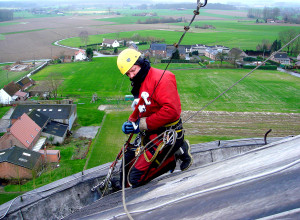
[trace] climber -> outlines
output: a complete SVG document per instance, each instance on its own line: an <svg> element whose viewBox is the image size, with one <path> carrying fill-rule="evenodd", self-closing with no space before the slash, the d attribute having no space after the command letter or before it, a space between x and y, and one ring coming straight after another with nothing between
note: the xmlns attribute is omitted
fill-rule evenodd
<svg viewBox="0 0 300 220"><path fill-rule="evenodd" d="M188 169L191 165L193 161L190 151L190 146L188 142L184 140L184 135L182 129L182 122L180 117L181 111L181 105L176 82L175 75L169 71L165 71L151 67L150 62L146 59L141 57L141 53L134 49L128 48L121 52L117 60L117 65L121 73L128 76L131 82L132 88L131 92L135 99L132 107L134 108L141 98L141 93L146 93L149 97L149 102L145 108L145 112L140 113L138 120L133 123L130 121L123 122L122 131L126 134L133 133L138 134L133 144L128 147L123 158L126 164L125 171L125 182L134 188L144 184L161 175L169 171L173 171L176 166L176 160L181 160L180 169L183 171ZM135 159L137 154L136 150L141 145L146 147L143 153ZM121 189L120 181L115 180L111 182L115 189ZM163 138L173 143L167 143L161 140ZM163 132L165 137L157 138ZM121 171L121 181L123 173ZM173 138L173 142L169 140Z"/></svg>

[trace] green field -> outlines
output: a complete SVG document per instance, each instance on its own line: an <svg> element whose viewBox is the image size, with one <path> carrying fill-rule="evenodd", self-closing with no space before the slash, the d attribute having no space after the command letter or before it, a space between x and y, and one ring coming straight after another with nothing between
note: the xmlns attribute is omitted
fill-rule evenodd
<svg viewBox="0 0 300 220"><path fill-rule="evenodd" d="M14 32L0 33L3 35L18 34L23 33L32 32L44 30L46 29L32 29L34 30L30 30L22 31Z"/></svg>
<svg viewBox="0 0 300 220"><path fill-rule="evenodd" d="M0 27L3 26L1 27L6 26L19 24L22 24L22 22L4 22L6 23L0 22Z"/></svg>
<svg viewBox="0 0 300 220"><path fill-rule="evenodd" d="M9 106L7 107L1 107L0 110L0 118L2 118L11 107Z"/></svg>
<svg viewBox="0 0 300 220"><path fill-rule="evenodd" d="M255 72L235 87L217 102L210 106L207 110L220 111L237 111L241 112L245 111L256 112L300 112L300 104L299 100L300 92L300 79L290 75L276 71L266 71L260 70ZM110 58L96 58L91 62L85 62L53 65L46 67L32 78L37 81L43 80L51 73L56 73L60 75L64 81L59 89L59 95L71 97L73 96L87 99L86 103L95 92L104 99L110 97L121 98L130 93L131 86L127 77L121 75L116 65L116 57ZM249 70L237 69L198 69L192 70L186 69L188 65L176 64L170 64L169 69L184 68L184 70L172 70L176 76L178 83L178 87L182 102L182 106L184 110L197 110L233 84L249 72ZM164 69L165 64L158 64L156 67ZM190 64L197 67L200 66L197 64Z"/></svg>
<svg viewBox="0 0 300 220"><path fill-rule="evenodd" d="M111 58L96 58L91 62L81 62L64 64L52 65L47 67L42 70L37 74L32 76L33 79L38 81L41 80L45 80L49 74L54 73L59 74L60 78L64 80L59 90L59 95L68 96L73 96L77 95L81 97L91 97L93 93L97 93L100 97L115 96L119 96L126 93L130 92L130 85L124 83L125 78L119 72L116 65L116 57Z"/></svg>
<svg viewBox="0 0 300 220"><path fill-rule="evenodd" d="M300 26L285 26L262 24L256 25L253 21L245 22L239 22L235 20L226 20L224 21L195 21L192 26L192 28L185 36L181 44L184 45L203 44L210 45L223 45L231 48L236 47L246 50L254 50L259 43L264 39L267 39L271 43L278 38L278 33L292 28L296 30L300 31ZM170 30L148 30L138 31L122 32L99 35L89 35L89 44L101 43L104 38L114 39L119 38L129 38L136 34L145 37L149 36L164 39L166 44L172 44L178 41L182 34L182 31L174 31ZM74 47L78 47L82 44L79 37L73 37L59 42L63 45ZM105 21L109 21L126 23L130 21L133 17L126 17L123 19L117 18L105 19ZM195 24L201 26L205 24L213 25L217 29L209 30L205 30L194 28ZM144 50L149 48L149 45L144 45L138 48ZM172 25L182 26L187 25L182 23L176 23Z"/></svg>
<svg viewBox="0 0 300 220"><path fill-rule="evenodd" d="M8 71L3 69L3 66L7 65L11 65L9 64L0 64L0 88L2 88L6 85L12 81L16 81L15 82L22 78L22 77L26 75L31 71L24 71L20 72Z"/></svg>

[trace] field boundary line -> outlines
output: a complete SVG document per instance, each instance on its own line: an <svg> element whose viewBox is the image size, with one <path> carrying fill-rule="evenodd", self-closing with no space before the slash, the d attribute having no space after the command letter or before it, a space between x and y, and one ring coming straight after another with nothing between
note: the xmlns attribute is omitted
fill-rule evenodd
<svg viewBox="0 0 300 220"><path fill-rule="evenodd" d="M92 143L92 148L89 150L91 151L86 161L85 165L83 169L83 171L86 170L87 166L92 154L94 147L95 143L93 141ZM95 138L93 139L96 140L99 136L102 128L107 115L105 111L105 113L104 116L100 125L100 127Z"/></svg>

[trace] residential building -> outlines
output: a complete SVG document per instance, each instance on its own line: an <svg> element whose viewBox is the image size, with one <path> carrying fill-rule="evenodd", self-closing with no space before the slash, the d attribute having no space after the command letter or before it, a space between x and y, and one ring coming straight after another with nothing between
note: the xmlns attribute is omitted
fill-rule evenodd
<svg viewBox="0 0 300 220"><path fill-rule="evenodd" d="M191 52L197 51L199 56L205 56L205 51L206 53L207 46L202 44L195 44L197 45L193 45L191 48Z"/></svg>
<svg viewBox="0 0 300 220"><path fill-rule="evenodd" d="M272 60L281 64L288 65L290 65L290 59L287 54L286 52L280 52L276 54L274 55L276 56L272 56L271 60Z"/></svg>
<svg viewBox="0 0 300 220"><path fill-rule="evenodd" d="M27 77L25 77L15 83L18 84L20 86L22 91L24 91L31 86L35 84L35 81L26 76Z"/></svg>
<svg viewBox="0 0 300 220"><path fill-rule="evenodd" d="M4 86L4 88L0 90L0 103L3 104L9 104L13 101L15 101L16 100L12 97L16 94L15 93L21 90L21 86L17 84L15 84L12 80L12 82Z"/></svg>
<svg viewBox="0 0 300 220"><path fill-rule="evenodd" d="M167 45L165 44L152 43L150 46L149 52L151 53L151 56L156 57L166 58L167 54Z"/></svg>
<svg viewBox="0 0 300 220"><path fill-rule="evenodd" d="M22 143L21 141L20 141L9 132L6 132L0 139L0 150L2 150L10 148L14 146L18 146L26 149L26 148Z"/></svg>
<svg viewBox="0 0 300 220"><path fill-rule="evenodd" d="M75 61L82 61L87 59L87 58L86 54L84 50L80 49L80 50L75 52L74 62Z"/></svg>
<svg viewBox="0 0 300 220"><path fill-rule="evenodd" d="M51 144L63 143L66 137L68 129L68 126L69 125L54 121L49 121L45 127L43 128L42 133L41 135L47 137L47 142Z"/></svg>
<svg viewBox="0 0 300 220"><path fill-rule="evenodd" d="M29 93L21 91L17 91L13 97L14 100L17 101L24 101L29 97Z"/></svg>
<svg viewBox="0 0 300 220"><path fill-rule="evenodd" d="M228 57L230 60L234 60L238 61L239 60L244 60L242 59L249 56L242 50L238 48L232 48L228 53Z"/></svg>
<svg viewBox="0 0 300 220"><path fill-rule="evenodd" d="M120 45L118 41L114 39L107 39L103 38L102 46L111 47L116 48L114 47L119 47Z"/></svg>
<svg viewBox="0 0 300 220"><path fill-rule="evenodd" d="M21 117L18 118L10 128L9 127L8 133L11 133L15 138L19 140L26 149L33 150L39 139L42 131L42 128L37 124L25 113L23 113ZM41 145L40 148L42 147Z"/></svg>
<svg viewBox="0 0 300 220"><path fill-rule="evenodd" d="M44 162L51 163L59 163L61 157L60 152L59 150L49 150L43 149L45 150L40 150L39 152L42 156Z"/></svg>
<svg viewBox="0 0 300 220"><path fill-rule="evenodd" d="M38 173L37 172L40 168L41 162L42 164L42 156L40 153L28 150L20 147L14 146L12 147L4 150L0 150L0 178L5 179L31 179L34 177L34 173Z"/></svg>
<svg viewBox="0 0 300 220"><path fill-rule="evenodd" d="M30 105L18 105L15 109L11 116L11 124L13 124L15 120L17 120L23 113L27 113L33 110L34 109L39 112L40 112L48 117L53 121L59 122L68 125L68 130L71 130L72 126L74 122L77 117L77 109L75 104L32 104Z"/></svg>
<svg viewBox="0 0 300 220"><path fill-rule="evenodd" d="M228 53L230 49L227 47L225 47L220 45L217 45L213 46L207 46L206 53L205 51L205 56L211 58L209 59L216 60L217 58L217 54L219 53L223 53L228 54Z"/></svg>
<svg viewBox="0 0 300 220"><path fill-rule="evenodd" d="M187 52L186 46L182 45L179 45L178 48L174 47L174 45L167 45L167 58L171 58L173 53L173 51L174 53L177 48L178 50L180 59L186 59L186 54L187 54L186 50Z"/></svg>

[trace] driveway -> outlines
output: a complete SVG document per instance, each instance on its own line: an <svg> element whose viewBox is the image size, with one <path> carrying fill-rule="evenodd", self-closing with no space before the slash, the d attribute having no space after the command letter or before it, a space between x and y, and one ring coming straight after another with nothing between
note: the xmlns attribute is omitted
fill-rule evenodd
<svg viewBox="0 0 300 220"><path fill-rule="evenodd" d="M0 120L0 133L8 131L7 130L7 129L10 125L10 118L14 110L14 108L11 108Z"/></svg>
<svg viewBox="0 0 300 220"><path fill-rule="evenodd" d="M73 137L77 138L82 137L91 138L91 139L95 138L96 135L100 126L89 126L85 127L82 127L77 130L73 135Z"/></svg>

